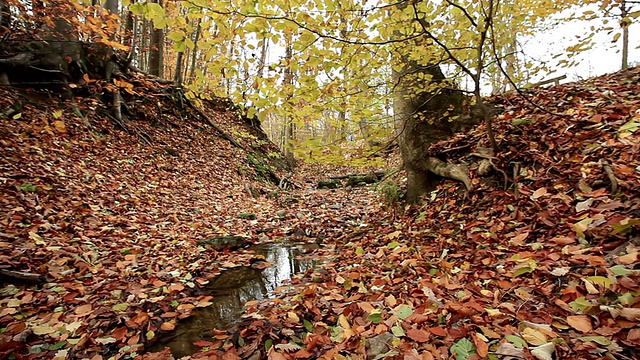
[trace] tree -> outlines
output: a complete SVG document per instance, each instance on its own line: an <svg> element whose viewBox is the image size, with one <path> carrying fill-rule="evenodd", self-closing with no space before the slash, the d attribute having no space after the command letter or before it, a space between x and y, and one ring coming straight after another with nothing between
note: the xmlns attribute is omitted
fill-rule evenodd
<svg viewBox="0 0 640 360"><path fill-rule="evenodd" d="M156 76L161 77L163 76L164 56L164 32L162 26L158 23L161 21L154 21L154 25L151 33L151 37L149 55L148 63L149 73ZM162 0L152 0L152 3L156 4L162 8Z"/></svg>

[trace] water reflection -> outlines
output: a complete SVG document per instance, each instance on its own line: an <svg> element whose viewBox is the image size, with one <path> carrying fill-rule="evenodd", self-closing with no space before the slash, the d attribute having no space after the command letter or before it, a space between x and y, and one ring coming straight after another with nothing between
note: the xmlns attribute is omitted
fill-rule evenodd
<svg viewBox="0 0 640 360"><path fill-rule="evenodd" d="M302 273L316 266L320 261L307 256L302 256L304 252L318 247L314 244L302 244L272 243L255 246L250 249L262 256L273 265L261 271L250 267L238 267L225 271L207 285L207 290L213 297L211 306L197 310L193 316L181 322L172 333L160 335L156 343L148 349L152 352L159 351L168 346L176 358L192 354L200 349L192 343L200 339L211 340L212 329L225 329L238 322L245 303L252 300L263 300L274 296L275 290L289 280L297 273Z"/></svg>

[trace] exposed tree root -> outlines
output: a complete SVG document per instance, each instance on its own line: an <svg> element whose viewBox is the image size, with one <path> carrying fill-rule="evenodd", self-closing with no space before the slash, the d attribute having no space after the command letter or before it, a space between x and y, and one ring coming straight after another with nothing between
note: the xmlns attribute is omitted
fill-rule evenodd
<svg viewBox="0 0 640 360"><path fill-rule="evenodd" d="M468 191L471 191L472 187L471 180L468 175L468 170L467 166L460 164L452 164L446 163L434 157L430 157L425 159L421 164L424 169L429 171L439 176L452 179L457 180L463 183Z"/></svg>
<svg viewBox="0 0 640 360"><path fill-rule="evenodd" d="M495 165L492 160L498 160L493 154L493 150L490 148L482 148L484 149L478 148L479 152L469 154L469 156L474 156L482 159L478 167L478 175L483 176L488 176L492 169L493 170L499 173L503 176L504 182L504 189L507 190L508 181L508 177L506 173Z"/></svg>

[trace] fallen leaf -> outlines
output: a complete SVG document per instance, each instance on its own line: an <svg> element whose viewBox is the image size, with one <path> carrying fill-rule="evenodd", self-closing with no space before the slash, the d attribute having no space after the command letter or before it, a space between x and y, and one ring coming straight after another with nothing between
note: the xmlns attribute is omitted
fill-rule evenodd
<svg viewBox="0 0 640 360"><path fill-rule="evenodd" d="M171 331L175 329L175 324L174 324L170 322L165 322L161 324L160 329L166 331Z"/></svg>
<svg viewBox="0 0 640 360"><path fill-rule="evenodd" d="M547 194L547 189L545 188L539 188L532 193L531 197L534 201L535 200Z"/></svg>
<svg viewBox="0 0 640 360"><path fill-rule="evenodd" d="M412 328L406 331L406 336L413 340L417 342L426 342L428 341L430 337L430 333L424 330Z"/></svg>
<svg viewBox="0 0 640 360"><path fill-rule="evenodd" d="M92 305L90 304L83 304L85 305L81 305L75 308L74 313L77 315L81 316L89 314L92 310Z"/></svg>
<svg viewBox="0 0 640 360"><path fill-rule="evenodd" d="M585 333L592 331L592 326L591 321L587 315L576 315L567 317L567 322L570 326L579 331Z"/></svg>
<svg viewBox="0 0 640 360"><path fill-rule="evenodd" d="M541 332L537 330L530 328L525 328L521 333L522 338L527 342L532 345L536 345L536 346L544 344L547 342L547 337Z"/></svg>
<svg viewBox="0 0 640 360"><path fill-rule="evenodd" d="M536 359L541 360L553 360L553 354L555 351L555 347L554 343L550 342L535 347L530 349L531 353Z"/></svg>
<svg viewBox="0 0 640 360"><path fill-rule="evenodd" d="M638 252L633 252L628 254L620 256L615 260L617 264L626 265L633 264L637 262L638 262Z"/></svg>

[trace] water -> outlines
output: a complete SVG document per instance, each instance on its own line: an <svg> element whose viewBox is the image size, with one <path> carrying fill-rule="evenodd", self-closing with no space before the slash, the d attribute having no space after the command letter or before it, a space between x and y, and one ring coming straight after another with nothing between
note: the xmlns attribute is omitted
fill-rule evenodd
<svg viewBox="0 0 640 360"><path fill-rule="evenodd" d="M170 347L173 355L177 358L193 354L201 349L192 343L200 339L211 340L213 329L225 330L241 320L240 316L245 303L252 300L263 300L273 297L276 289L292 278L294 274L303 273L322 262L311 256L303 254L318 247L314 244L270 243L255 246L250 249L263 256L272 265L264 270L260 270L249 267L239 267L227 270L223 272L206 286L205 293L214 297L210 301L213 305L196 310L193 316L180 322L173 332L160 335L157 341L148 350L152 352L159 351L166 347Z"/></svg>

